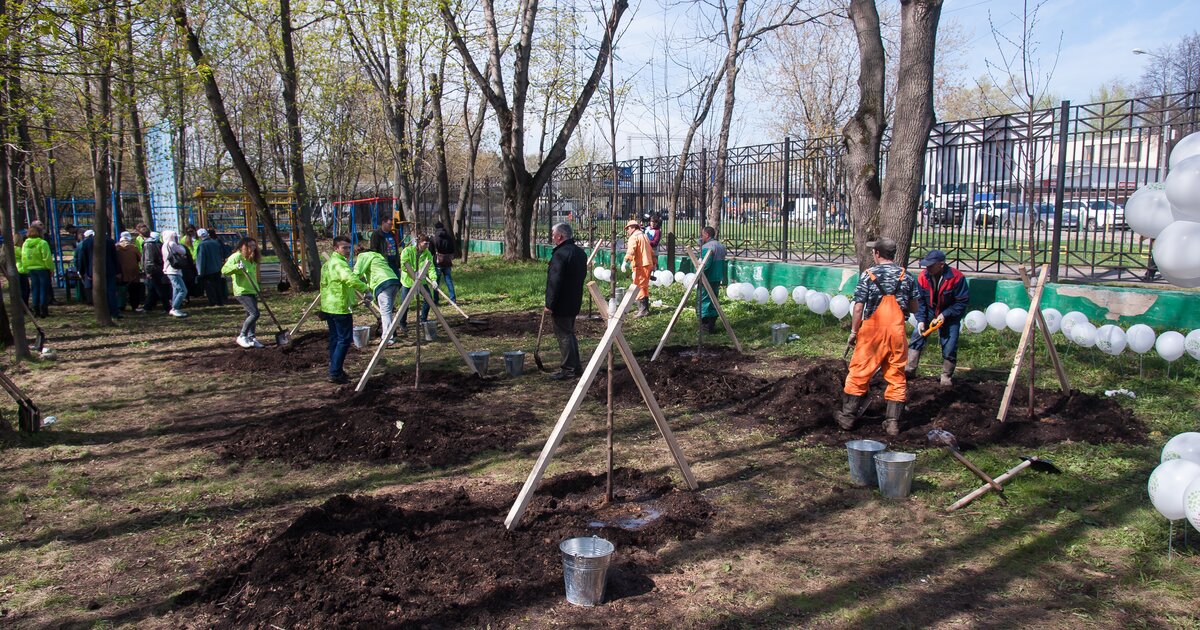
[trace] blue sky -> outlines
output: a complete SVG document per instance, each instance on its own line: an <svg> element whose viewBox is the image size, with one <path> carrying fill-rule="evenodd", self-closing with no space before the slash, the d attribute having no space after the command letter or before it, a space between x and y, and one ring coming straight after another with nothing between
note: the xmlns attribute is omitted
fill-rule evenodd
<svg viewBox="0 0 1200 630"><path fill-rule="evenodd" d="M1051 81L1050 91L1057 96L1078 103L1085 102L1099 85L1115 78L1133 81L1138 78L1147 64L1156 62L1152 57L1132 54L1132 49L1140 48L1152 51L1200 29L1200 4L1194 0L1050 0L1041 9L1039 31L1045 57L1051 59L1061 33L1062 45L1057 67ZM1021 0L945 0L942 19L956 22L968 33L972 46L964 55L967 77L976 77L986 71L986 59L997 60L997 51L988 22L989 12L1002 31L1015 34L1020 30Z"/></svg>

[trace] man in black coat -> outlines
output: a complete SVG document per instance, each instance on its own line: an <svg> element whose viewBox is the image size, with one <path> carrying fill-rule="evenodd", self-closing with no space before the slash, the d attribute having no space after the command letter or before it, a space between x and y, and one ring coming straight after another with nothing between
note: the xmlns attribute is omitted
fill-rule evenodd
<svg viewBox="0 0 1200 630"><path fill-rule="evenodd" d="M582 371L577 339L575 333L575 322L581 308L584 283L587 271L587 257L583 250L574 243L572 229L569 224L559 223L553 227L552 236L555 245L548 269L545 303L545 312L551 317L562 360L559 371L550 376L555 380L578 378Z"/></svg>

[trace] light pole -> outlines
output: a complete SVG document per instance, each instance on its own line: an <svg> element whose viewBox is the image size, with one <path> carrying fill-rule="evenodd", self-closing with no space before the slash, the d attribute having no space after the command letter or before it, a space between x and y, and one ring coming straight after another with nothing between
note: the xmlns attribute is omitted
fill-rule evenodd
<svg viewBox="0 0 1200 630"><path fill-rule="evenodd" d="M1169 127L1166 118L1166 111L1164 111L1164 116L1160 130L1159 156L1157 160L1158 164L1158 181L1165 181L1169 152L1170 138L1167 137ZM1162 55L1145 50L1141 48L1134 48L1130 52L1135 55L1143 55L1152 57L1165 64L1168 60ZM1166 81L1164 76L1164 83L1163 87L1164 93L1168 91ZM1164 98L1164 110L1166 105Z"/></svg>

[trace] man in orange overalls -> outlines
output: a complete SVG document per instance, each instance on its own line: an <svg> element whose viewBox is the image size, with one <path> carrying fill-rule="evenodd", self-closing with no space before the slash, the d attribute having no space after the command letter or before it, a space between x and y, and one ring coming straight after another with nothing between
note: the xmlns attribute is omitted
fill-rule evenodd
<svg viewBox="0 0 1200 630"><path fill-rule="evenodd" d="M887 385L884 397L888 405L884 427L888 435L897 435L906 397L906 371L908 341L905 329L907 314L916 310L917 284L915 278L902 267L894 263L897 245L892 238L882 237L869 243L875 265L861 274L854 294L851 330L848 344L855 347L844 386L844 399L841 411L835 415L839 425L847 431L852 428L868 390L869 381L877 370L882 369Z"/></svg>
<svg viewBox="0 0 1200 630"><path fill-rule="evenodd" d="M656 265L656 257L645 233L636 219L630 219L625 228L627 236L627 244L625 257L622 267L622 271L627 271L628 265L632 262L633 270L633 281L638 287L638 311L635 317L642 317L649 314L649 292L650 276Z"/></svg>

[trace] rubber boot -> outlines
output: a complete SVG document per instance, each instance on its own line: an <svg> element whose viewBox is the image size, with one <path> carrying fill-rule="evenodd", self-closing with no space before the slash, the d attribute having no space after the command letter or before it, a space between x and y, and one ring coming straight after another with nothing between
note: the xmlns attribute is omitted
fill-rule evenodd
<svg viewBox="0 0 1200 630"><path fill-rule="evenodd" d="M638 310L635 317L642 317L646 316L650 314L649 309L649 298L647 297L639 300L638 305Z"/></svg>
<svg viewBox="0 0 1200 630"><path fill-rule="evenodd" d="M905 369L906 378L910 379L915 378L918 368L921 351L913 348L908 349L907 361Z"/></svg>
<svg viewBox="0 0 1200 630"><path fill-rule="evenodd" d="M895 436L899 434L900 430L899 423L903 413L905 402L887 401L886 416L883 426L886 433L890 436Z"/></svg>
<svg viewBox="0 0 1200 630"><path fill-rule="evenodd" d="M701 323L706 333L715 333L716 329L716 317L707 317L701 319Z"/></svg>
<svg viewBox="0 0 1200 630"><path fill-rule="evenodd" d="M944 360L942 373L940 379L940 385L948 387L953 385L952 378L955 371L956 361Z"/></svg>
<svg viewBox="0 0 1200 630"><path fill-rule="evenodd" d="M856 396L843 393L843 401L841 410L835 414L835 418L842 429L849 430L853 428L859 408L863 400L863 396Z"/></svg>

